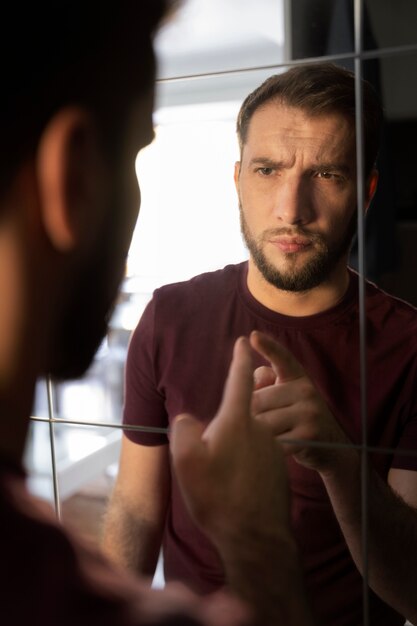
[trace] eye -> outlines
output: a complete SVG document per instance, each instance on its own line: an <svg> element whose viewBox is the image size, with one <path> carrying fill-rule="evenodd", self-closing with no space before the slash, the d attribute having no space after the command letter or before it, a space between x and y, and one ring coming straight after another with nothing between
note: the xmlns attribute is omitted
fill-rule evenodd
<svg viewBox="0 0 417 626"><path fill-rule="evenodd" d="M274 172L273 168L269 167L259 167L261 168L257 168L256 172L257 172L262 176L268 177L269 176Z"/></svg>
<svg viewBox="0 0 417 626"><path fill-rule="evenodd" d="M321 171L317 172L315 176L320 179L328 181L333 181L337 183L341 183L345 180L343 176L341 174L327 170L323 170L325 171Z"/></svg>

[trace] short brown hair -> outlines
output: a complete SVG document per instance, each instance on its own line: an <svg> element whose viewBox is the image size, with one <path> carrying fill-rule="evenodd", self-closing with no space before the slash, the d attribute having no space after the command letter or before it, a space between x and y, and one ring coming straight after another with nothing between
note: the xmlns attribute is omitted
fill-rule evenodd
<svg viewBox="0 0 417 626"><path fill-rule="evenodd" d="M315 64L295 66L284 72L270 77L246 97L240 109L237 121L237 132L241 154L247 137L250 121L256 110L271 100L292 107L301 109L313 116L317 116L331 113L339 113L349 118L355 128L355 86L354 73L332 63L319 63ZM367 81L363 80L363 106L365 145L365 175L368 176L374 167L379 148L382 122L383 117L381 104L372 85Z"/></svg>

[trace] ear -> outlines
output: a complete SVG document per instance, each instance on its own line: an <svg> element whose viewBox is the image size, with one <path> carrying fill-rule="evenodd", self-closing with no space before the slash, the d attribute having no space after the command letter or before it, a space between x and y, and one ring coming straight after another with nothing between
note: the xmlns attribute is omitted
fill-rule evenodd
<svg viewBox="0 0 417 626"><path fill-rule="evenodd" d="M71 251L78 243L86 226L85 220L89 218L97 197L98 173L98 153L96 137L91 116L81 108L71 107L60 111L52 118L42 133L37 154L37 176L39 188L41 217L44 229L52 245L61 252Z"/></svg>
<svg viewBox="0 0 417 626"><path fill-rule="evenodd" d="M365 212L367 211L374 196L376 191L378 182L379 174L377 170L373 169L368 179L367 184L365 204Z"/></svg>
<svg viewBox="0 0 417 626"><path fill-rule="evenodd" d="M240 161L236 161L238 162L235 162L234 171L234 180L236 188L236 189L238 188L238 184L240 172L240 168L241 164Z"/></svg>

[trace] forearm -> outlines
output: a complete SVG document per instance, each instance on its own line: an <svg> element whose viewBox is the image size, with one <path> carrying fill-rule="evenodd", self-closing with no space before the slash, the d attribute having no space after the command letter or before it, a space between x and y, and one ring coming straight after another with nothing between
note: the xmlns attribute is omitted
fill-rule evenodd
<svg viewBox="0 0 417 626"><path fill-rule="evenodd" d="M415 598L415 589L414 574L417 570L417 512L407 505L376 473L373 469L369 467L367 497L367 556L369 585L380 597L411 621L417 624L417 608ZM359 570L363 573L364 555L362 541L362 498L361 457L355 450L341 453L338 467L322 476L335 513L353 558Z"/></svg>
<svg viewBox="0 0 417 626"><path fill-rule="evenodd" d="M269 534L264 529L259 529L259 533L244 533L244 540L240 541L238 533L222 538L218 544L218 548L223 560L228 584L232 591L244 600L254 609L256 624L268 626L313 626L313 621L307 604L302 574L296 544L290 532L283 531L278 534L275 530Z"/></svg>
<svg viewBox="0 0 417 626"><path fill-rule="evenodd" d="M155 572L162 540L162 526L131 513L127 509L117 505L117 501L113 501L108 510L104 522L102 540L102 550L114 563L146 577L152 578Z"/></svg>

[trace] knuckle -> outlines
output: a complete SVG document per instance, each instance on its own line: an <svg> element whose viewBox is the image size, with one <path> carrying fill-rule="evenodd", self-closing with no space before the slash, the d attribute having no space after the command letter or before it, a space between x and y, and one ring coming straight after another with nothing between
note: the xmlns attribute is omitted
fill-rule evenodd
<svg viewBox="0 0 417 626"><path fill-rule="evenodd" d="M310 402L316 399L316 391L312 384L309 380L305 380L300 383L299 388L299 397L301 401L305 401Z"/></svg>

